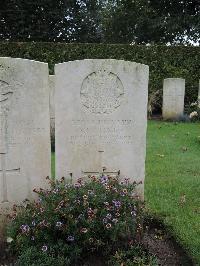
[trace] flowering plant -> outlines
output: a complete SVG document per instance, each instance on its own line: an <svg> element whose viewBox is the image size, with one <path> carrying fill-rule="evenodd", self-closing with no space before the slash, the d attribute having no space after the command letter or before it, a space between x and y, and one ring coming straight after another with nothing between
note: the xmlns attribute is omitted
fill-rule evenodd
<svg viewBox="0 0 200 266"><path fill-rule="evenodd" d="M135 245L140 235L142 229L141 222L143 210L143 204L139 199L135 192L136 183L130 183L128 178L121 183L117 177L111 177L103 174L98 176L89 176L90 182L86 182L80 177L75 184L66 183L64 177L59 181L54 181L47 178L51 185L49 189L45 190L42 189L34 190L38 195L38 200L32 202L26 201L24 205L19 207L14 206L14 211L8 232L13 241L11 241L12 248L18 255L23 257L23 252L28 249L33 248L42 255L53 258L59 257L66 258L70 265L75 265L77 262L93 253L98 253L104 256L115 252L120 248L125 248Z"/></svg>
<svg viewBox="0 0 200 266"><path fill-rule="evenodd" d="M200 97L197 98L199 99L195 102L190 104L189 111L188 110L190 120L193 122L200 121Z"/></svg>

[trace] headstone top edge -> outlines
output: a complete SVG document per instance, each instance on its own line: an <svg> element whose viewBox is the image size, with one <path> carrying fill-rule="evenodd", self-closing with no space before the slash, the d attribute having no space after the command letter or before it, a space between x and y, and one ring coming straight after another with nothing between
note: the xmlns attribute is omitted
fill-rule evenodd
<svg viewBox="0 0 200 266"><path fill-rule="evenodd" d="M176 81L180 80L181 81L185 81L185 79L183 78L166 78L165 77L164 82L167 81L171 81L175 80Z"/></svg>
<svg viewBox="0 0 200 266"><path fill-rule="evenodd" d="M81 63L82 62L95 62L93 63L104 62L109 63L109 62L113 63L111 62L116 62L126 64L128 65L129 64L137 66L143 68L147 68L145 69L149 70L149 66L144 64L133 61L122 60L120 59L121 60L115 59L83 59L81 60L76 60L64 62L56 64L55 65L55 69L59 68L65 65Z"/></svg>
<svg viewBox="0 0 200 266"><path fill-rule="evenodd" d="M35 60L24 58L20 58L6 57L0 57L0 62L6 60L6 61L9 60L15 62L13 61L20 62L25 62L25 63L27 62L35 64L35 63L38 64L44 65L48 66L48 63L43 62Z"/></svg>

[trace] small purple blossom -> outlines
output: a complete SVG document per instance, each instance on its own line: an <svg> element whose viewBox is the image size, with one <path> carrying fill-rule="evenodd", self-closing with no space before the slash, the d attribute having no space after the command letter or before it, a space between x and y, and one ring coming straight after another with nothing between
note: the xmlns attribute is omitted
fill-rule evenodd
<svg viewBox="0 0 200 266"><path fill-rule="evenodd" d="M65 183L65 188L67 189L71 187L71 184L67 183L66 185Z"/></svg>
<svg viewBox="0 0 200 266"><path fill-rule="evenodd" d="M113 221L112 222L116 224L118 221L119 220L115 218L111 220Z"/></svg>
<svg viewBox="0 0 200 266"><path fill-rule="evenodd" d="M32 222L32 226L36 226L36 223L34 219Z"/></svg>
<svg viewBox="0 0 200 266"><path fill-rule="evenodd" d="M53 193L56 194L59 192L59 189L57 188L53 190Z"/></svg>
<svg viewBox="0 0 200 266"><path fill-rule="evenodd" d="M75 182L74 187L77 188L81 187L81 184L80 183L76 183Z"/></svg>
<svg viewBox="0 0 200 266"><path fill-rule="evenodd" d="M45 252L48 250L48 247L45 245L43 245L41 249L44 253Z"/></svg>
<svg viewBox="0 0 200 266"><path fill-rule="evenodd" d="M76 202L79 206L81 202L78 198L77 200L74 201L75 204Z"/></svg>
<svg viewBox="0 0 200 266"><path fill-rule="evenodd" d="M108 180L108 176L102 175L100 178L100 182L103 184L107 184Z"/></svg>
<svg viewBox="0 0 200 266"><path fill-rule="evenodd" d="M131 211L131 215L134 216L136 216L136 212L135 211Z"/></svg>
<svg viewBox="0 0 200 266"><path fill-rule="evenodd" d="M73 242L75 238L73 237L75 236L68 236L67 239L67 241L72 242Z"/></svg>
<svg viewBox="0 0 200 266"><path fill-rule="evenodd" d="M116 208L120 208L121 206L121 202L116 200L114 200L112 201L114 205Z"/></svg>
<svg viewBox="0 0 200 266"><path fill-rule="evenodd" d="M22 230L22 233L29 233L30 229L29 225L21 225L20 229Z"/></svg>
<svg viewBox="0 0 200 266"><path fill-rule="evenodd" d="M125 184L129 184L130 178L126 178L124 179L125 183Z"/></svg>
<svg viewBox="0 0 200 266"><path fill-rule="evenodd" d="M103 218L103 222L105 225L108 221L107 218Z"/></svg>
<svg viewBox="0 0 200 266"><path fill-rule="evenodd" d="M112 216L109 212L106 216L107 219L111 219L112 217Z"/></svg>
<svg viewBox="0 0 200 266"><path fill-rule="evenodd" d="M59 222L56 223L56 227L60 227L64 224L63 223L59 221Z"/></svg>

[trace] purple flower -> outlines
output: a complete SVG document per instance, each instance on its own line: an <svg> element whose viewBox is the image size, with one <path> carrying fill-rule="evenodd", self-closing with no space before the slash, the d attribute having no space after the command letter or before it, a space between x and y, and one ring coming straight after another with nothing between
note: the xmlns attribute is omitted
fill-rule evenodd
<svg viewBox="0 0 200 266"><path fill-rule="evenodd" d="M36 224L35 220L32 221L32 226L35 226Z"/></svg>
<svg viewBox="0 0 200 266"><path fill-rule="evenodd" d="M68 183L64 185L66 186L65 187L66 189L71 187L72 185Z"/></svg>
<svg viewBox="0 0 200 266"><path fill-rule="evenodd" d="M20 229L22 230L22 233L29 233L30 229L31 228L27 225L21 225Z"/></svg>
<svg viewBox="0 0 200 266"><path fill-rule="evenodd" d="M129 184L130 178L126 178L124 179L126 184Z"/></svg>
<svg viewBox="0 0 200 266"><path fill-rule="evenodd" d="M61 227L63 225L62 222L60 222L60 221L56 223L56 227Z"/></svg>
<svg viewBox="0 0 200 266"><path fill-rule="evenodd" d="M46 245L43 245L41 249L43 252L46 252L48 248Z"/></svg>
<svg viewBox="0 0 200 266"><path fill-rule="evenodd" d="M135 211L131 211L131 215L134 216L136 216L136 212Z"/></svg>
<svg viewBox="0 0 200 266"><path fill-rule="evenodd" d="M57 194L59 191L58 187L57 189L54 189L53 192L55 194Z"/></svg>
<svg viewBox="0 0 200 266"><path fill-rule="evenodd" d="M67 239L67 241L72 242L74 241L74 236L68 236Z"/></svg>
<svg viewBox="0 0 200 266"><path fill-rule="evenodd" d="M102 184L107 184L108 180L108 177L103 175L104 176L101 176L100 180Z"/></svg>
<svg viewBox="0 0 200 266"><path fill-rule="evenodd" d="M120 208L121 206L121 202L119 201L114 200L112 201L114 205L116 208Z"/></svg>
<svg viewBox="0 0 200 266"><path fill-rule="evenodd" d="M108 221L107 218L103 218L103 222L105 225Z"/></svg>
<svg viewBox="0 0 200 266"><path fill-rule="evenodd" d="M112 217L112 216L109 212L106 216L107 219L111 219Z"/></svg>
<svg viewBox="0 0 200 266"><path fill-rule="evenodd" d="M119 220L115 218L111 220L113 221L112 222L116 224L118 221Z"/></svg>

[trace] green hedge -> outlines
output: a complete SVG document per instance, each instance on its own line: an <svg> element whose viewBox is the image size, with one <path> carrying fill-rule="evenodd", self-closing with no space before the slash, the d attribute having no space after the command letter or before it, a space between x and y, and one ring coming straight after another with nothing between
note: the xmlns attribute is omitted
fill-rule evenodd
<svg viewBox="0 0 200 266"><path fill-rule="evenodd" d="M53 72L53 67L55 63L90 58L110 58L128 60L146 64L150 66L150 78L149 89L150 93L159 89L162 94L162 84L164 78L175 77L173 78L180 77L186 79L186 104L196 100L198 92L198 84L200 77L200 47L172 46L174 47L166 46L151 46L116 44L77 44L73 43L69 44L63 43L34 43L29 42L23 43L2 42L0 45L0 57L8 56L22 58L33 59L35 60L49 63L50 71L51 75Z"/></svg>

